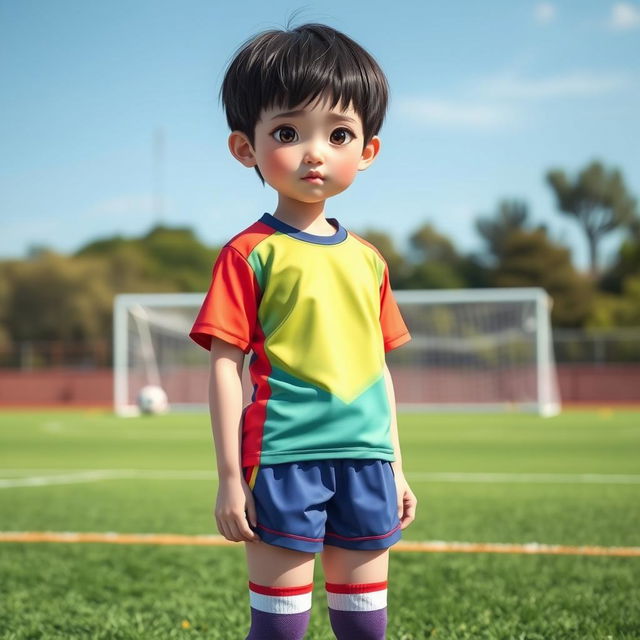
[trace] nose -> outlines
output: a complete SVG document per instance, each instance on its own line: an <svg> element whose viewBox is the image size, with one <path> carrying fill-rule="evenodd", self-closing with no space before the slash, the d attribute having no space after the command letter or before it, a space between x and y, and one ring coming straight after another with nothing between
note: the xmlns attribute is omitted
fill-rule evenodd
<svg viewBox="0 0 640 640"><path fill-rule="evenodd" d="M306 147L304 157L304 162L307 164L318 164L323 162L323 154L321 141L317 139L314 139L309 141Z"/></svg>

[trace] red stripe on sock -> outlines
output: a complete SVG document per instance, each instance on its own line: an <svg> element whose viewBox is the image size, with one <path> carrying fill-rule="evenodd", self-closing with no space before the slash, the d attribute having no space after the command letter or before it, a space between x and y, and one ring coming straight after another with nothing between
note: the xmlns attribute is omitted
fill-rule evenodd
<svg viewBox="0 0 640 640"><path fill-rule="evenodd" d="M387 581L382 582L361 584L345 584L325 583L326 590L329 592L341 594L368 593L385 589L387 589Z"/></svg>
<svg viewBox="0 0 640 640"><path fill-rule="evenodd" d="M313 582L307 585L294 587L270 587L257 584L249 581L249 587L252 591L263 595L276 596L291 596L309 593L313 591Z"/></svg>

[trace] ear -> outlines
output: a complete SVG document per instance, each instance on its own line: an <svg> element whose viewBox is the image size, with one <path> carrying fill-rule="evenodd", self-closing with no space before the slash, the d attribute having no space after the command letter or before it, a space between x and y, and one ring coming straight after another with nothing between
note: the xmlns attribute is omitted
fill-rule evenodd
<svg viewBox="0 0 640 640"><path fill-rule="evenodd" d="M236 130L229 135L228 142L229 150L234 157L246 167L253 167L257 164L252 146L246 134Z"/></svg>
<svg viewBox="0 0 640 640"><path fill-rule="evenodd" d="M361 171L367 169L373 162L380 150L381 142L379 136L373 136L364 148L358 166L358 170Z"/></svg>

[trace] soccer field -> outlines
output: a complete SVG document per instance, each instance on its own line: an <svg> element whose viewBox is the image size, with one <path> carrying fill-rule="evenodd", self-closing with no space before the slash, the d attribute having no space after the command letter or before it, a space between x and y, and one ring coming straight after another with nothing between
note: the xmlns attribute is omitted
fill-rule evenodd
<svg viewBox="0 0 640 640"><path fill-rule="evenodd" d="M568 554L530 553L422 552L395 550L390 557L388 638L392 640L447 639L579 640L640 639L640 555L584 555L577 546L598 546L605 554L640 545L640 412L602 410L590 412L568 412L552 420L517 414L485 415L400 414L399 421L405 471L419 502L416 522L404 532L403 540L481 543L534 543L569 546ZM216 491L215 463L208 414L121 419L96 411L0 412L0 532L85 532L217 534L211 513ZM0 547L0 639L128 638L237 640L245 637L249 618L247 583L242 545L220 546L130 544L1 542ZM320 562L317 563L312 620L306 637L311 640L331 639Z"/></svg>

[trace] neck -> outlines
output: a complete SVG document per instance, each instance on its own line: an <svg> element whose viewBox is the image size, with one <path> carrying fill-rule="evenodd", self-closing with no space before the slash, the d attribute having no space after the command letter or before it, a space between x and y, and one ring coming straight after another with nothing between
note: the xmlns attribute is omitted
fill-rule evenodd
<svg viewBox="0 0 640 640"><path fill-rule="evenodd" d="M279 194L278 205L273 214L274 217L298 229L303 230L314 229L318 231L335 231L331 225L326 221L324 209L325 200L317 202L307 203L291 199Z"/></svg>

